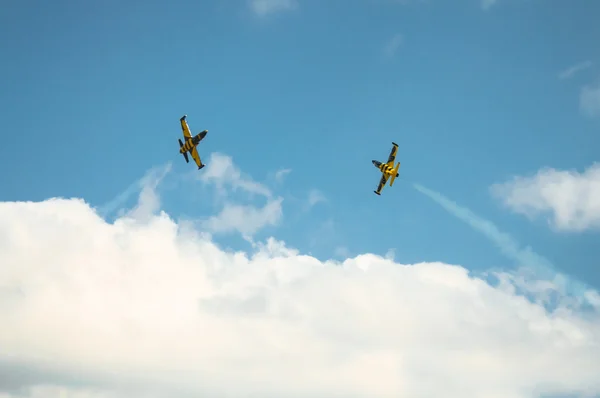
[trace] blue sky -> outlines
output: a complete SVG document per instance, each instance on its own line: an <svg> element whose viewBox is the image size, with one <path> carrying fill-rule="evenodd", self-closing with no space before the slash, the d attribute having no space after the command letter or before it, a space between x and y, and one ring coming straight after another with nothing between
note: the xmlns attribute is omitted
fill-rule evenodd
<svg viewBox="0 0 600 398"><path fill-rule="evenodd" d="M0 358L0 398L92 396L100 398L217 396L294 397L386 397L397 396L487 398L589 397L600 394L600 245L600 52L600 3L591 1L495 0L253 0L56 2L6 1L0 15L2 145L0 151ZM210 131L198 149L207 167L199 171L179 154L180 118L184 113L193 132ZM373 192L381 176L370 160L386 160L393 141L399 144L400 177L378 197ZM495 271L498 284L482 278Z"/></svg>
<svg viewBox="0 0 600 398"><path fill-rule="evenodd" d="M593 91L600 78L598 3L499 0L486 9L478 1L297 1L261 14L247 1L107 1L95 4L57 0L53 2L7 2L0 17L3 59L1 100L3 135L0 201L41 200L51 197L80 197L101 208L154 167L171 163L173 167L160 186L164 209L174 217L203 218L213 215L224 203L213 187L196 179L208 170L197 171L178 154L179 117L186 113L192 131L210 130L198 151L206 162L214 152L229 156L244 175L269 187L274 197L282 197L283 216L279 224L257 232L258 240L272 235L320 258L395 250L396 260L405 263L440 260L478 270L516 265L493 242L415 189L413 182L437 192L495 224L501 230L548 259L560 271L600 288L598 233L593 230L557 231L542 218L530 219L507 209L490 192L490 186L518 175L531 176L544 167L582 172L598 159L600 125ZM379 197L372 192L380 178L370 159L386 160L392 140L399 144L400 178ZM226 200L261 206L265 199L237 192ZM235 234L218 237L224 244L244 248L246 243ZM308 198L315 189L326 199L309 207ZM273 178L277 170L290 169L282 183ZM581 99L585 87L589 87L587 101Z"/></svg>

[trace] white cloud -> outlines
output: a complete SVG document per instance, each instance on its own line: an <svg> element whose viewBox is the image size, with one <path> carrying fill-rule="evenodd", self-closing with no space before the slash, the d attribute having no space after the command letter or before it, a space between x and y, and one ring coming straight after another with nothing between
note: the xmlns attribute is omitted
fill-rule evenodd
<svg viewBox="0 0 600 398"><path fill-rule="evenodd" d="M581 173L574 171L561 171L550 168L541 169L535 175L526 177L518 176L509 181L493 185L490 190L494 196L502 200L503 204L516 212L532 218L545 214L552 215L551 225L558 230L565 231L582 231L587 229L600 228L600 163L595 163Z"/></svg>
<svg viewBox="0 0 600 398"><path fill-rule="evenodd" d="M591 292L593 291L585 282L569 277L558 271L551 261L536 252L529 246L524 247L511 235L500 230L494 223L479 216L469 209L460 205L439 193L418 184L413 184L416 189L436 202L451 214L466 223L472 228L497 246L506 257L516 262L519 268L513 271L513 285L529 292L535 292L535 301L541 304L545 303L549 305L559 296L567 297L566 301L562 300L564 304L571 301L579 305L583 304L597 307L598 302ZM484 275L490 273L485 271Z"/></svg>
<svg viewBox="0 0 600 398"><path fill-rule="evenodd" d="M280 183L283 182L283 181L287 174L288 174L293 170L289 169L280 169L275 173L274 177L276 181L276 182Z"/></svg>
<svg viewBox="0 0 600 398"><path fill-rule="evenodd" d="M339 246L334 249L334 256L346 258L350 256L350 252L348 248L344 246Z"/></svg>
<svg viewBox="0 0 600 398"><path fill-rule="evenodd" d="M592 62L588 60L574 65L562 71L558 74L559 79L568 79L574 76L575 74L591 67L593 64Z"/></svg>
<svg viewBox="0 0 600 398"><path fill-rule="evenodd" d="M40 385L32 387L26 388L24 390L14 394L2 393L0 390L0 398L121 398L117 395L110 392L88 388L71 388L62 386L50 385Z"/></svg>
<svg viewBox="0 0 600 398"><path fill-rule="evenodd" d="M243 174L237 166L233 162L232 157L219 153L212 153L207 163L205 170L199 177L202 182L214 185L221 195L226 195L226 187L234 191L241 190L251 194L261 195L267 197L271 197L272 193L266 186L255 181L249 176Z"/></svg>
<svg viewBox="0 0 600 398"><path fill-rule="evenodd" d="M213 233L229 233L237 230L247 240L251 241L254 234L264 227L277 225L282 217L282 197L274 197L269 188L241 172L229 156L213 152L206 168L206 172L199 177L204 183L213 185L220 196L218 203L223 205L218 214L200 221L202 227ZM243 191L252 195L260 195L268 198L266 203L262 208L251 205L235 203L229 197L237 191Z"/></svg>
<svg viewBox="0 0 600 398"><path fill-rule="evenodd" d="M138 203L129 213L128 216L135 219L146 219L154 214L160 209L160 198L156 192L156 188L165 177L171 170L172 166L170 162L164 166L151 169L141 180L141 190Z"/></svg>
<svg viewBox="0 0 600 398"><path fill-rule="evenodd" d="M580 95L580 109L586 116L591 117L600 117L600 79L597 83L584 86L581 90Z"/></svg>
<svg viewBox="0 0 600 398"><path fill-rule="evenodd" d="M287 11L296 9L298 5L296 0L250 0L250 6L254 13L261 17L270 14L283 11Z"/></svg>
<svg viewBox="0 0 600 398"><path fill-rule="evenodd" d="M316 189L311 189L308 194L308 199L307 199L309 207L311 207L321 202L327 202L326 198L323 193Z"/></svg>
<svg viewBox="0 0 600 398"><path fill-rule="evenodd" d="M395 253L395 248L390 248L386 253L384 257L385 258L392 261L395 259L396 251Z"/></svg>
<svg viewBox="0 0 600 398"><path fill-rule="evenodd" d="M403 35L401 34L395 34L386 44L384 48L384 55L387 57L392 57L396 52L403 42Z"/></svg>
<svg viewBox="0 0 600 398"><path fill-rule="evenodd" d="M304 197L299 197L291 195L289 197L295 202L300 205L303 212L307 213L311 211L316 204L321 203L327 203L327 198L319 189L312 188L306 192Z"/></svg>
<svg viewBox="0 0 600 398"><path fill-rule="evenodd" d="M482 398L528 398L545 393L576 392L600 394L600 320L598 314L581 315L575 310L549 312L515 294L509 277L498 288L472 276L462 267L438 263L403 265L368 253L335 265L303 255L272 239L257 247L257 253L226 253L205 237L174 222L164 212L138 221L124 217L109 225L81 200L52 199L42 202L0 202L0 363L3 367L0 388L8 397L147 398L204 396L235 397L301 397L346 396L370 398L400 396ZM35 394L19 393L10 372L29 375L20 382L21 386L42 388ZM79 389L68 383L75 379Z"/></svg>
<svg viewBox="0 0 600 398"><path fill-rule="evenodd" d="M488 10L489 9L497 3L497 0L481 0L481 6L484 10Z"/></svg>
<svg viewBox="0 0 600 398"><path fill-rule="evenodd" d="M226 203L221 211L215 216L209 218L202 223L203 227L214 233L227 233L235 231L239 232L247 239L251 239L254 234L261 229L267 226L274 226L278 224L282 217L282 198L279 197L269 201L261 208L249 205L243 205Z"/></svg>
<svg viewBox="0 0 600 398"><path fill-rule="evenodd" d="M147 171L144 176L133 183L121 193L106 203L99 207L98 212L105 217L117 210L123 211L123 207L128 200L138 194L140 190L147 189L151 191L144 194L145 198L142 203L137 204L144 207L137 209L138 213L152 212L154 208L158 208L159 204L152 196L156 187L172 169L172 165L169 161L167 164L153 168Z"/></svg>

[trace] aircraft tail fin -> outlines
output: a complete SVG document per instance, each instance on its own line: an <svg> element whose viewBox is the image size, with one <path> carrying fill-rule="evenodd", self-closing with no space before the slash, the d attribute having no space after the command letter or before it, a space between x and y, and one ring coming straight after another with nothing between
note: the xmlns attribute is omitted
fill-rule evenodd
<svg viewBox="0 0 600 398"><path fill-rule="evenodd" d="M183 152L182 154L184 157L186 161L186 163L189 163L189 160L187 152ZM180 148L183 147L183 141L182 143L181 139L178 139L180 147Z"/></svg>
<svg viewBox="0 0 600 398"><path fill-rule="evenodd" d="M393 168L393 173L390 179L390 187L393 186L394 181L396 177L397 177L399 173L398 172L400 166L400 162L399 161L394 169Z"/></svg>

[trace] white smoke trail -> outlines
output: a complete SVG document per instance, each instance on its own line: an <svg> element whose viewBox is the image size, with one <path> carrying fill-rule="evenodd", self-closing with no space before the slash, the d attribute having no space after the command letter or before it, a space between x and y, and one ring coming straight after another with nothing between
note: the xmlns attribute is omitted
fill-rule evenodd
<svg viewBox="0 0 600 398"><path fill-rule="evenodd" d="M106 217L117 210L122 208L129 199L140 192L144 187L149 186L154 189L158 184L170 171L172 167L171 162L164 165L154 167L146 172L145 175L128 186L128 188L112 199L98 208L97 211L102 217Z"/></svg>
<svg viewBox="0 0 600 398"><path fill-rule="evenodd" d="M522 248L515 238L509 234L501 231L491 222L478 216L468 209L461 206L437 192L433 191L418 184L413 184L414 188L430 198L440 205L451 214L468 224L475 230L481 233L497 246L506 257L516 262L520 267L521 276L542 280L551 281L555 288L565 294L571 295L580 300L585 300L595 307L600 307L600 302L598 293L581 282L572 279L557 271L550 261L534 251L529 247Z"/></svg>

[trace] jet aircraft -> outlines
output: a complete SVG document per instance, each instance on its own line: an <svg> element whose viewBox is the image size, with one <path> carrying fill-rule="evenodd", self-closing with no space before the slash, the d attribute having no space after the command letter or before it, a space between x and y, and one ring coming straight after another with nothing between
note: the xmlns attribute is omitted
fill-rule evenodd
<svg viewBox="0 0 600 398"><path fill-rule="evenodd" d="M197 146L204 138L208 132L208 130L205 130L196 135L192 137L189 127L186 121L187 114L180 118L181 128L185 139L185 143L180 139L178 139L180 147L180 153L184 156L186 163L189 163L188 152L189 152L197 165L199 170L206 166L202 162L199 155L197 150Z"/></svg>
<svg viewBox="0 0 600 398"><path fill-rule="evenodd" d="M397 154L398 146L396 143L392 142L393 147L386 163L381 162L376 160L372 160L373 165L381 171L382 175L381 179L377 188L378 189L373 192L379 196L389 177L391 177L390 186L392 186L394 182L395 178L399 176L398 170L400 166L400 162L399 161L394 169L394 162Z"/></svg>

